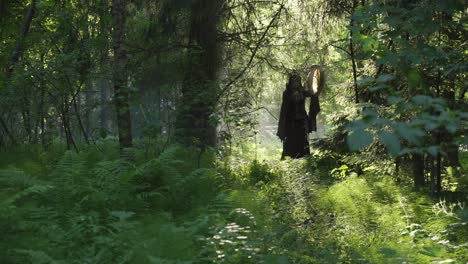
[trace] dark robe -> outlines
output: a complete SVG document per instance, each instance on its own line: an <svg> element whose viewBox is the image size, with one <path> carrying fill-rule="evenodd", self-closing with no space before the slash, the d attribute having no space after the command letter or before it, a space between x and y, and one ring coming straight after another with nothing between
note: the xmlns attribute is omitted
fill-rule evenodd
<svg viewBox="0 0 468 264"><path fill-rule="evenodd" d="M308 125L308 132L317 131L317 116L320 111L320 107L318 95L311 95L310 98L309 112Z"/></svg>
<svg viewBox="0 0 468 264"><path fill-rule="evenodd" d="M282 103L279 124L277 134L283 142L283 147L282 160L287 156L294 158L300 158L310 154L308 139L307 137L308 133L308 117L305 110L304 97L302 92L289 89L283 92L283 98Z"/></svg>

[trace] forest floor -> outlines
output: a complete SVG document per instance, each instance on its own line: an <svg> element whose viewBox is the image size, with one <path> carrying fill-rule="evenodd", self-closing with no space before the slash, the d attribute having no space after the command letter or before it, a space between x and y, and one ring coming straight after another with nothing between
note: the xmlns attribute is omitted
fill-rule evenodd
<svg viewBox="0 0 468 264"><path fill-rule="evenodd" d="M37 147L23 147L0 153L0 233L1 263L468 263L468 223L467 193L458 192L444 198L431 197L425 192L415 192L403 178L395 179L383 164L369 164L359 176L355 171L352 164L335 153L316 151L307 159L279 161L275 158L262 157L260 162L246 154L234 155L222 159L206 153L200 158L196 150L173 146L164 150L136 149L131 162L120 159L115 141L102 141L97 146L84 147L79 154L64 150L63 146L56 144L46 152ZM468 165L468 155L462 157L465 169ZM463 183L465 175L459 179L459 184Z"/></svg>

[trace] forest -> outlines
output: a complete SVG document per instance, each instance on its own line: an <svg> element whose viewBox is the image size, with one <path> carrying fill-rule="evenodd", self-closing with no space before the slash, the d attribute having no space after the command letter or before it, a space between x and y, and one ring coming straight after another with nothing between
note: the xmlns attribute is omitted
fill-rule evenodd
<svg viewBox="0 0 468 264"><path fill-rule="evenodd" d="M468 263L468 3L464 0L45 0L0 1L0 264L124 263L173 264L236 263L244 264L331 263Z"/></svg>

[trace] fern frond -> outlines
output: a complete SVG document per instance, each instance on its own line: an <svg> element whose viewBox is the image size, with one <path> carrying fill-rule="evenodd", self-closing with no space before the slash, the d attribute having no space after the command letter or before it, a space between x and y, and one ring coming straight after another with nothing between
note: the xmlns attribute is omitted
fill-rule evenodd
<svg viewBox="0 0 468 264"><path fill-rule="evenodd" d="M66 262L62 261L56 260L51 257L46 253L44 251L28 250L20 249L16 249L15 252L21 254L25 255L30 258L31 263L40 264L63 264Z"/></svg>
<svg viewBox="0 0 468 264"><path fill-rule="evenodd" d="M36 178L31 176L27 174L23 171L15 168L12 168L8 169L0 170L0 186L4 186L10 188L16 188L20 189L32 186L35 182Z"/></svg>
<svg viewBox="0 0 468 264"><path fill-rule="evenodd" d="M157 197L162 198L166 197L160 192L156 191L148 191L146 192L142 192L137 194L136 197L140 200L146 201L149 200L156 198Z"/></svg>
<svg viewBox="0 0 468 264"><path fill-rule="evenodd" d="M56 219L60 217L59 212L57 212L55 208L51 207L34 207L29 210L29 215L32 220L39 220L39 221L43 220L47 220Z"/></svg>
<svg viewBox="0 0 468 264"><path fill-rule="evenodd" d="M65 182L69 184L73 184L76 179L76 176L82 175L85 172L84 159L76 153L71 151L66 151L63 156L54 167L53 171L50 175L50 177L57 181L61 182Z"/></svg>
<svg viewBox="0 0 468 264"><path fill-rule="evenodd" d="M53 188L53 186L51 185L44 185L36 184L21 191L17 192L5 199L4 200L4 201L0 203L1 206L8 206L12 205L18 200L29 195L34 194L43 194Z"/></svg>

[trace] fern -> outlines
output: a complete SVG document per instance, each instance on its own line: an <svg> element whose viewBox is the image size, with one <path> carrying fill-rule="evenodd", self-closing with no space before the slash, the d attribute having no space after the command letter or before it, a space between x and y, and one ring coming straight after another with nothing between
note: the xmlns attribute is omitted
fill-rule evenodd
<svg viewBox="0 0 468 264"><path fill-rule="evenodd" d="M66 263L65 261L57 260L56 260L51 257L46 253L42 251L30 250L18 249L14 251L20 254L25 255L29 258L30 263L39 264L62 264Z"/></svg>
<svg viewBox="0 0 468 264"><path fill-rule="evenodd" d="M54 186L44 181L39 181L38 179L27 174L20 170L16 169L10 169L8 170L0 170L0 188L13 194L4 198L0 204L2 207L11 206L22 198L35 194L42 194L47 193Z"/></svg>
<svg viewBox="0 0 468 264"><path fill-rule="evenodd" d="M0 170L0 185L7 188L23 189L31 186L35 183L36 179L36 178L31 176L27 174L23 171L15 168L12 168L8 169Z"/></svg>
<svg viewBox="0 0 468 264"><path fill-rule="evenodd" d="M54 167L54 169L50 175L51 178L58 180L62 182L66 182L72 185L76 179L85 172L84 162L83 158L76 153L71 151L66 151L63 156Z"/></svg>
<svg viewBox="0 0 468 264"><path fill-rule="evenodd" d="M233 208L232 204L228 201L228 196L225 192L221 192L212 199L209 203L207 207L208 212L212 214L217 213L224 215L231 211Z"/></svg>

